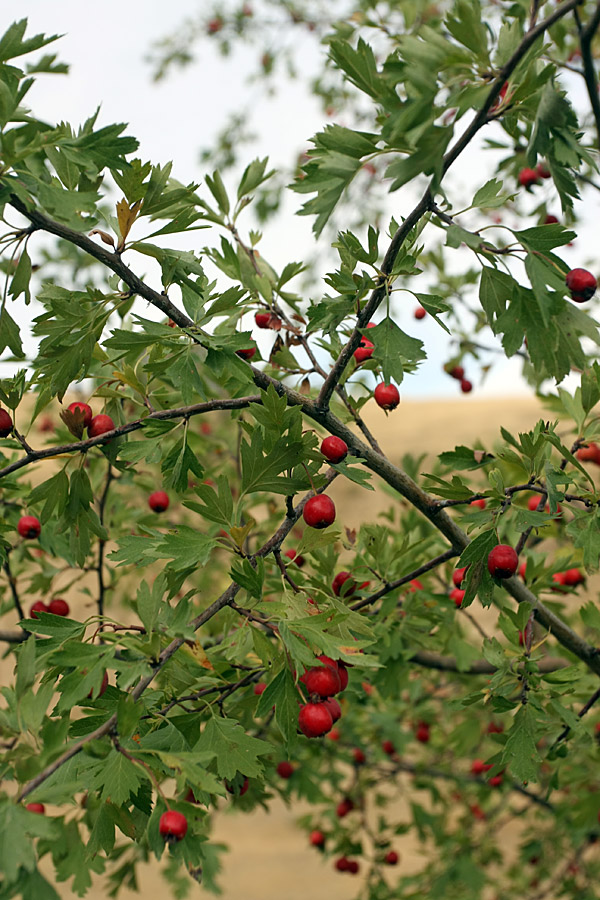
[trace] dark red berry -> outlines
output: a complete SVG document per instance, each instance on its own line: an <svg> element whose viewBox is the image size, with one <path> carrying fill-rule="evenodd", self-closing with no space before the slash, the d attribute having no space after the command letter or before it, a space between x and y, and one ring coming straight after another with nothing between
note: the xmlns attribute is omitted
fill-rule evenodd
<svg viewBox="0 0 600 900"><path fill-rule="evenodd" d="M335 506L332 500L326 495L317 495L308 499L304 507L303 514L304 521L311 527L319 529L325 528L332 524L335 519Z"/></svg>
<svg viewBox="0 0 600 900"><path fill-rule="evenodd" d="M449 598L455 603L456 607L461 607L466 591L458 588L455 588L450 591Z"/></svg>
<svg viewBox="0 0 600 900"><path fill-rule="evenodd" d="M453 584L457 587L461 587L466 572L468 567L459 568L454 570L452 576L452 580Z"/></svg>
<svg viewBox="0 0 600 900"><path fill-rule="evenodd" d="M37 614L39 612L49 612L47 605L43 601L37 600L30 608L30 618L40 618Z"/></svg>
<svg viewBox="0 0 600 900"><path fill-rule="evenodd" d="M88 427L88 433L89 437L96 437L111 431L115 429L115 424L110 416L104 414L100 414L93 417Z"/></svg>
<svg viewBox="0 0 600 900"><path fill-rule="evenodd" d="M398 862L400 857L396 851L391 850L386 853L384 858L384 862L388 865L396 866Z"/></svg>
<svg viewBox="0 0 600 900"><path fill-rule="evenodd" d="M41 814L45 814L45 808L44 804L40 803L33 802L26 804L25 808L29 811L33 813Z"/></svg>
<svg viewBox="0 0 600 900"><path fill-rule="evenodd" d="M566 276L566 285L572 296L572 299L578 302L584 302L590 299L595 293L597 286L597 281L593 274L587 270L582 268L576 268L569 271Z"/></svg>
<svg viewBox="0 0 600 900"><path fill-rule="evenodd" d="M309 840L312 846L322 847L325 845L326 837L322 831L318 830L315 830L310 833Z"/></svg>
<svg viewBox="0 0 600 900"><path fill-rule="evenodd" d="M255 321L257 326L262 329L269 329L269 321L272 314L265 312L257 312L255 315Z"/></svg>
<svg viewBox="0 0 600 900"><path fill-rule="evenodd" d="M460 381L464 378L465 372L464 368L460 365L456 365L449 370L448 374L453 378Z"/></svg>
<svg viewBox="0 0 600 900"><path fill-rule="evenodd" d="M382 748L383 752L390 756L394 755L396 751L394 744L389 740L384 740L382 743Z"/></svg>
<svg viewBox="0 0 600 900"><path fill-rule="evenodd" d="M300 568L304 566L306 560L302 556L297 554L296 550L290 549L285 552L285 556L296 564Z"/></svg>
<svg viewBox="0 0 600 900"><path fill-rule="evenodd" d="M324 705L330 713L332 718L333 724L341 718L342 712L339 702L332 696L324 701Z"/></svg>
<svg viewBox="0 0 600 900"><path fill-rule="evenodd" d="M352 753L353 758L355 765L363 765L366 761L366 757L363 751L359 748L355 748Z"/></svg>
<svg viewBox="0 0 600 900"><path fill-rule="evenodd" d="M394 384L386 384L382 382L377 385L374 391L374 397L377 404L386 411L395 409L399 405L400 399L399 391Z"/></svg>
<svg viewBox="0 0 600 900"><path fill-rule="evenodd" d="M339 818L343 818L351 812L354 808L354 802L349 798L345 798L336 806L336 814Z"/></svg>
<svg viewBox="0 0 600 900"><path fill-rule="evenodd" d="M335 436L327 436L322 442L320 449L321 453L329 462L338 463L342 461L346 456L348 452L348 446L345 441Z"/></svg>
<svg viewBox="0 0 600 900"><path fill-rule="evenodd" d="M292 775L294 771L294 767L292 765L289 761L280 761L277 766L277 772L279 776L285 779L289 779Z"/></svg>
<svg viewBox="0 0 600 900"><path fill-rule="evenodd" d="M535 169L528 168L524 168L519 172L518 179L520 185L528 189L534 185L539 183L540 176Z"/></svg>
<svg viewBox="0 0 600 900"><path fill-rule="evenodd" d="M48 604L48 612L60 616L68 616L70 609L68 603L64 599L60 598L55 598Z"/></svg>
<svg viewBox="0 0 600 900"><path fill-rule="evenodd" d="M372 357L375 348L373 343L369 340L362 337L359 347L355 350L353 355L358 364Z"/></svg>
<svg viewBox="0 0 600 900"><path fill-rule="evenodd" d="M300 680L304 683L309 694L317 694L322 698L326 698L334 695L341 690L341 682L338 670L326 665L319 667L313 667L306 671Z"/></svg>
<svg viewBox="0 0 600 900"><path fill-rule="evenodd" d="M33 539L38 537L41 531L41 525L38 519L33 516L24 516L19 519L17 526L17 530L20 536L26 539Z"/></svg>
<svg viewBox="0 0 600 900"><path fill-rule="evenodd" d="M235 351L238 356L243 359L248 361L253 358L256 352L256 347L249 347L251 348L246 348Z"/></svg>
<svg viewBox="0 0 600 900"><path fill-rule="evenodd" d="M159 490L152 493L148 499L148 503L151 510L156 513L162 513L168 509L170 501L166 491Z"/></svg>
<svg viewBox="0 0 600 900"><path fill-rule="evenodd" d="M310 738L314 738L319 737L331 731L333 724L333 718L327 706L323 703L309 703L301 707L298 719L298 724L300 729L304 735Z"/></svg>
<svg viewBox="0 0 600 900"><path fill-rule="evenodd" d="M159 823L159 831L161 835L166 842L177 842L183 839L187 833L188 825L186 817L181 813L170 809L161 815Z"/></svg>
<svg viewBox="0 0 600 900"><path fill-rule="evenodd" d="M490 551L487 562L489 572L493 577L501 579L508 578L516 573L518 566L518 555L512 546L504 544L499 544Z"/></svg>
<svg viewBox="0 0 600 900"><path fill-rule="evenodd" d="M233 794L240 797L244 795L248 791L249 787L249 779L245 776L240 788L237 788L225 779L225 787L229 794Z"/></svg>
<svg viewBox="0 0 600 900"><path fill-rule="evenodd" d="M357 591L357 585L349 572L345 571L338 572L332 581L332 589L335 595L347 597L351 596Z"/></svg>
<svg viewBox="0 0 600 900"><path fill-rule="evenodd" d="M467 379L463 378L460 383L460 388L463 393L470 393L473 388L472 382Z"/></svg>
<svg viewBox="0 0 600 900"><path fill-rule="evenodd" d="M7 411L3 409L0 409L0 437L4 438L8 436L13 428L13 422L11 417Z"/></svg>

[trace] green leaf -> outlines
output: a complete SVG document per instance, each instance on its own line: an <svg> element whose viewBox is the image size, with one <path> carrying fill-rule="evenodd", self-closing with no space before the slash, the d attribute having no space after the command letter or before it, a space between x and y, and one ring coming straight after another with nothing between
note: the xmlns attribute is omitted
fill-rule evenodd
<svg viewBox="0 0 600 900"><path fill-rule="evenodd" d="M381 363L383 378L386 382L392 379L398 383L404 378L404 364L414 364L426 358L422 341L411 337L401 330L391 318L387 317L374 328L368 330L368 338L375 344L374 358Z"/></svg>
<svg viewBox="0 0 600 900"><path fill-rule="evenodd" d="M24 37L27 25L27 19L25 18L11 24L0 39L0 63L34 51L58 39L60 35L47 36L39 34L25 40Z"/></svg>
<svg viewBox="0 0 600 900"><path fill-rule="evenodd" d="M218 775L229 780L233 779L238 772L243 776L252 777L262 774L263 768L258 758L273 752L270 744L246 734L239 722L231 719L219 717L212 717L206 725L195 749L199 751L212 751L215 756Z"/></svg>
<svg viewBox="0 0 600 900"><path fill-rule="evenodd" d="M507 739L502 754L502 763L507 765L510 774L516 781L538 781L538 766L540 759L536 746L538 735L532 707L528 704L520 707L513 719L512 727L507 734Z"/></svg>
<svg viewBox="0 0 600 900"><path fill-rule="evenodd" d="M117 806L130 802L130 797L138 791L143 781L148 778L144 771L143 767L136 765L122 753L113 749L104 761L102 769L99 774L94 777L90 786L92 790L101 789L101 799L110 801Z"/></svg>
<svg viewBox="0 0 600 900"><path fill-rule="evenodd" d="M257 717L267 716L274 705L275 709L275 721L286 742L288 749L294 745L296 741L298 725L298 709L299 693L289 668L285 667L270 681L260 698L256 712Z"/></svg>
<svg viewBox="0 0 600 900"><path fill-rule="evenodd" d="M216 539L201 533L190 527L181 525L177 532L164 535L163 539L157 543L153 552L156 559L166 558L172 561L172 568L179 570L206 565L214 548L217 544Z"/></svg>

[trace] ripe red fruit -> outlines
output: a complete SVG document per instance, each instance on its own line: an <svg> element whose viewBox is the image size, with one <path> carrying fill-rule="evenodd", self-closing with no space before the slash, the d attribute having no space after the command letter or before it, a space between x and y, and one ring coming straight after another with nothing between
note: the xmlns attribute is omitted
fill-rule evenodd
<svg viewBox="0 0 600 900"><path fill-rule="evenodd" d="M518 566L518 556L514 548L509 545L503 544L499 544L490 551L487 562L489 572L493 577L501 579L508 578L516 573Z"/></svg>
<svg viewBox="0 0 600 900"><path fill-rule="evenodd" d="M20 536L26 539L33 539L38 537L41 531L41 525L38 519L33 516L24 516L19 519L17 526L17 530Z"/></svg>
<svg viewBox="0 0 600 900"><path fill-rule="evenodd" d="M349 572L345 571L338 572L332 581L332 590L337 597L341 594L345 597L353 596L357 589L357 585Z"/></svg>
<svg viewBox="0 0 600 900"><path fill-rule="evenodd" d="M581 461L591 461L600 464L600 446L594 442L590 441L584 446L578 449L575 454L576 458Z"/></svg>
<svg viewBox="0 0 600 900"><path fill-rule="evenodd" d="M345 441L335 436L327 436L322 442L320 449L321 453L329 462L338 463L342 461L346 456L348 452L348 446Z"/></svg>
<svg viewBox="0 0 600 900"><path fill-rule="evenodd" d="M245 348L235 351L238 356L243 359L248 361L248 360L252 359L256 352L256 347L252 347L248 348Z"/></svg>
<svg viewBox="0 0 600 900"><path fill-rule="evenodd" d="M481 498L471 501L470 506L476 507L482 510L486 508L486 502L485 498Z"/></svg>
<svg viewBox="0 0 600 900"><path fill-rule="evenodd" d="M348 860L347 865L347 871L351 874L357 874L360 867L358 861L352 860Z"/></svg>
<svg viewBox="0 0 600 900"><path fill-rule="evenodd" d="M269 321L271 317L271 314L266 312L257 312L255 315L255 322L258 327L262 329L269 329Z"/></svg>
<svg viewBox="0 0 600 900"><path fill-rule="evenodd" d="M49 603L48 608L48 612L60 616L68 616L70 609L68 603L64 599L60 598L55 598Z"/></svg>
<svg viewBox="0 0 600 900"><path fill-rule="evenodd" d="M297 554L296 550L290 549L285 552L285 557L296 563L295 564L300 568L304 566L306 560L302 556Z"/></svg>
<svg viewBox="0 0 600 900"><path fill-rule="evenodd" d="M104 414L100 414L93 417L88 427L88 433L89 437L96 437L111 431L115 429L115 424L110 416Z"/></svg>
<svg viewBox="0 0 600 900"><path fill-rule="evenodd" d="M326 495L317 495L308 499L304 507L303 514L304 521L311 527L319 529L325 528L332 524L335 519L336 512L334 502Z"/></svg>
<svg viewBox="0 0 600 900"><path fill-rule="evenodd" d="M310 703L310 702L300 708L298 720L298 725L302 733L309 738L314 738L322 736L331 731L333 724L333 719L331 713L328 708L324 703Z"/></svg>
<svg viewBox="0 0 600 900"><path fill-rule="evenodd" d="M526 580L526 576L527 560L525 560L525 561L521 563L519 567L518 572L520 576L524 581Z"/></svg>
<svg viewBox="0 0 600 900"><path fill-rule="evenodd" d="M326 837L322 831L318 830L315 830L310 833L309 841L312 846L322 847L325 845Z"/></svg>
<svg viewBox="0 0 600 900"><path fill-rule="evenodd" d="M354 809L354 804L351 798L346 797L337 805L336 810L336 814L339 818L343 818Z"/></svg>
<svg viewBox="0 0 600 900"><path fill-rule="evenodd" d="M585 581L585 575L577 568L573 568L566 570L563 574L563 584L570 586L577 586Z"/></svg>
<svg viewBox="0 0 600 900"><path fill-rule="evenodd" d="M213 34L217 33L222 29L224 24L223 20L219 15L208 21L207 28L208 34Z"/></svg>
<svg viewBox="0 0 600 900"><path fill-rule="evenodd" d="M354 357L358 364L372 357L375 348L373 343L369 340L365 338L362 338L358 348L354 352Z"/></svg>
<svg viewBox="0 0 600 900"><path fill-rule="evenodd" d="M40 618L37 614L39 612L49 612L48 608L44 602L37 600L30 608L30 618Z"/></svg>
<svg viewBox="0 0 600 900"><path fill-rule="evenodd" d="M390 756L394 755L396 751L395 747L391 740L384 740L382 743L382 748L383 752Z"/></svg>
<svg viewBox="0 0 600 900"><path fill-rule="evenodd" d="M339 741L339 740L341 736L340 730L334 727L328 735L327 734L328 739L329 739L335 742Z"/></svg>
<svg viewBox="0 0 600 900"><path fill-rule="evenodd" d="M377 385L374 391L374 397L377 404L384 410L393 410L399 405L400 399L399 391L394 384L386 384L382 382Z"/></svg>
<svg viewBox="0 0 600 900"><path fill-rule="evenodd" d="M45 813L45 806L41 803L33 802L26 804L25 808L32 813L43 814Z"/></svg>
<svg viewBox="0 0 600 900"><path fill-rule="evenodd" d="M459 568L454 570L452 576L452 581L456 588L461 586L466 572L468 567Z"/></svg>
<svg viewBox="0 0 600 900"><path fill-rule="evenodd" d="M334 723L340 719L342 714L342 711L339 703L334 697L330 697L324 701L324 704L330 713L332 718L332 722Z"/></svg>
<svg viewBox="0 0 600 900"><path fill-rule="evenodd" d="M277 772L279 776L285 779L289 779L292 775L294 771L294 767L292 765L289 761L280 761L277 766Z"/></svg>
<svg viewBox="0 0 600 900"><path fill-rule="evenodd" d="M464 377L465 372L463 366L457 365L448 370L448 374L453 378L457 380L461 381Z"/></svg>
<svg viewBox="0 0 600 900"><path fill-rule="evenodd" d="M584 268L574 268L567 273L565 281L568 289L571 293L572 299L576 302L582 303L590 299L595 293L597 286L597 281L593 274Z"/></svg>
<svg viewBox="0 0 600 900"><path fill-rule="evenodd" d="M428 743L430 739L430 729L428 724L424 723L420 723L415 730L415 734L416 740L422 743Z"/></svg>
<svg viewBox="0 0 600 900"><path fill-rule="evenodd" d="M420 320L424 318L427 314L426 310L421 306L418 306L414 311L414 318L418 320Z"/></svg>
<svg viewBox="0 0 600 900"><path fill-rule="evenodd" d="M187 833L188 825L186 817L181 813L170 809L161 815L159 823L159 830L160 834L166 842L177 842L183 839Z"/></svg>
<svg viewBox="0 0 600 900"><path fill-rule="evenodd" d="M384 858L384 862L388 865L396 866L398 862L400 857L396 851L391 850L386 853Z"/></svg>
<svg viewBox="0 0 600 900"><path fill-rule="evenodd" d="M420 590L423 590L424 588L423 584L421 583L419 579L412 579L408 584L406 589L407 593L414 593Z"/></svg>
<svg viewBox="0 0 600 900"><path fill-rule="evenodd" d="M336 859L334 865L336 870L341 872L348 871L349 861L345 856L343 856Z"/></svg>
<svg viewBox="0 0 600 900"><path fill-rule="evenodd" d="M12 430L13 426L13 422L11 417L7 411L3 409L0 409L0 437L4 438L8 436Z"/></svg>
<svg viewBox="0 0 600 900"><path fill-rule="evenodd" d="M470 771L474 775L480 775L488 771L492 768L492 764L486 764L483 760L479 759L474 759L471 765Z"/></svg>
<svg viewBox="0 0 600 900"><path fill-rule="evenodd" d="M332 696L340 691L341 687L341 682L338 670L326 665L321 667L313 667L306 671L300 680L304 683L309 694L317 694L322 698L326 698Z"/></svg>
<svg viewBox="0 0 600 900"><path fill-rule="evenodd" d="M541 496L536 494L529 498L527 506L530 511L536 511L540 500ZM546 503L546 508L549 512L549 507Z"/></svg>
<svg viewBox="0 0 600 900"><path fill-rule="evenodd" d="M552 224L558 224L559 222L558 218L555 215L551 214L547 214L545 217L544 222L543 224L547 225Z"/></svg>
<svg viewBox="0 0 600 900"><path fill-rule="evenodd" d="M75 401L70 404L67 408L72 414L77 412L83 415L83 428L89 428L93 415L91 407L86 403Z"/></svg>
<svg viewBox="0 0 600 900"><path fill-rule="evenodd" d="M359 748L355 748L352 753L354 761L356 765L363 765L366 761L366 757L363 751Z"/></svg>
<svg viewBox="0 0 600 900"><path fill-rule="evenodd" d="M492 734L496 733L498 734L503 733L504 729L504 724L491 721L487 728L487 733Z"/></svg>
<svg viewBox="0 0 600 900"><path fill-rule="evenodd" d="M341 685L340 691L344 691L348 684L349 677L348 674L347 669L343 662L339 661L337 664L338 673L340 677Z"/></svg>
<svg viewBox="0 0 600 900"><path fill-rule="evenodd" d="M450 591L449 598L455 603L456 607L460 607L464 598L466 591L462 590L458 588L455 588Z"/></svg>
<svg viewBox="0 0 600 900"><path fill-rule="evenodd" d="M469 807L472 814L474 818L481 820L486 820L486 814L476 802Z"/></svg>
<svg viewBox="0 0 600 900"><path fill-rule="evenodd" d="M540 177L537 170L525 167L519 172L518 179L520 185L528 189L532 187L535 184L539 184L539 179Z"/></svg>
<svg viewBox="0 0 600 900"><path fill-rule="evenodd" d="M547 179L551 177L551 173L547 167L544 163L538 163L536 167L536 171L539 177L543 179Z"/></svg>
<svg viewBox="0 0 600 900"><path fill-rule="evenodd" d="M460 383L460 388L463 393L470 393L473 387L472 383L467 379L463 378Z"/></svg>
<svg viewBox="0 0 600 900"><path fill-rule="evenodd" d="M255 695L259 696L263 693L267 686L265 682L259 682L254 685L253 691Z"/></svg>
<svg viewBox="0 0 600 900"><path fill-rule="evenodd" d="M152 493L148 499L148 503L151 510L156 513L162 513L168 509L170 501L166 491L159 490Z"/></svg>
<svg viewBox="0 0 600 900"><path fill-rule="evenodd" d="M495 787L500 786L503 782L503 774L499 774L489 778L488 782L490 786Z"/></svg>

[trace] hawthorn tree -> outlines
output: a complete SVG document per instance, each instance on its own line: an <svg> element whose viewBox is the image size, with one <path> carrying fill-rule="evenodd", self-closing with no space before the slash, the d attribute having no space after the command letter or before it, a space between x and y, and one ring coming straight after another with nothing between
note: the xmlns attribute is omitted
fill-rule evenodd
<svg viewBox="0 0 600 900"><path fill-rule="evenodd" d="M362 3L341 18L311 18L311 3L268 4L327 43L328 101L347 104L358 127L330 123L317 136L290 189L309 196L300 212L314 217L315 236L322 242L368 164L398 209L384 226L335 227L336 262L312 297L289 287L304 265L291 260L277 273L256 248L261 235L243 224L255 196L264 199L271 173L266 160L250 161L236 185L205 171L201 184L182 185L170 171L135 157L137 142L119 125L52 126L23 105L34 78L62 75L66 67L43 49L53 41L15 22L0 40L0 187L4 288L0 322L0 347L16 373L0 382L2 639L14 661L15 681L3 687L1 709L0 898L58 898L47 872L83 896L94 873L105 873L110 897L136 882L137 865L159 856L178 897L198 883L214 891L220 850L210 839L211 810L228 803L246 811L278 794L310 801L306 838L342 873L365 875L356 884L363 898L594 897L599 872L596 703L600 697L599 610L581 586L599 565L598 418L600 375L593 272L558 255L577 238L575 198L594 193L600 114L593 53L600 3L498 4L459 0L452 4ZM367 402L398 416L398 384L418 371L427 347L397 324L407 294L454 339L445 367L464 383L464 360L478 355L479 335L507 356L516 356L557 420L533 422L530 432L513 435L500 426L496 447L449 448L426 475L418 458L388 459L360 413ZM382 485L390 497L387 514L354 533L337 520L328 489L335 479L349 479L357 498ZM468 200L452 196L452 166L464 155L481 153L489 146L490 172ZM215 39L260 29L260 12L245 4L233 13L203 18L203 29ZM402 872L401 837L409 831L424 843L428 862L417 875ZM587 89L590 113L576 112L565 89L580 75ZM31 309L37 348L28 358L20 335ZM399 819L393 800L414 780L408 813ZM255 328L270 332L273 349L261 360ZM195 252L169 247L187 233L199 239ZM559 386L572 371L578 375L574 392ZM207 248L200 229L210 229L219 239ZM161 278L142 277L151 258ZM504 846L507 828L516 836L517 848Z"/></svg>

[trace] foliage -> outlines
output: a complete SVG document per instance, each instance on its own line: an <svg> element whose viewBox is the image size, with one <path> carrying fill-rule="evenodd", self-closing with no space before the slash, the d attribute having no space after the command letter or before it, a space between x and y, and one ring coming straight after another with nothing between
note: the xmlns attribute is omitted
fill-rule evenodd
<svg viewBox="0 0 600 900"><path fill-rule="evenodd" d="M237 183L218 169L185 186L171 170L136 158L137 142L122 124L100 126L96 112L79 128L49 124L23 105L34 75L62 75L67 67L42 52L55 38L27 35L25 20L14 24L0 40L0 181L4 290L0 319L0 346L15 375L0 381L0 400L15 424L0 441L2 616L16 677L1 689L2 756L0 899L59 896L41 869L84 896L94 874L105 874L113 897L149 857L169 856L165 872L181 895L197 881L217 891L221 848L211 841L211 812L227 803L245 812L275 795L311 802L304 826L325 832L325 854L360 863L367 873L359 888L365 899L511 897L532 887L535 897L592 898L599 870L596 700L600 619L592 594L577 602L582 580L599 569L597 454L600 372L594 303L575 304L567 288L564 249L576 236L576 199L594 183L600 115L591 50L600 9L576 2L502 6L467 0L430 7L420 1L376 5L365 1L341 13L337 4L264 4L321 37L328 52L327 74L315 90L353 115L322 128L292 184L322 243L366 170L392 193L403 215L335 228L336 262L311 300L290 285L307 264L293 258L278 272L257 249L259 233L242 234L242 212L263 199L274 174L265 158L249 161ZM451 447L423 474L423 460L389 461L360 415L376 380L398 383L417 374L428 347L398 325L398 292L408 290L457 342L445 367L450 372L479 352L479 332L501 353L520 357L532 386L545 393L550 418L516 436L500 426L497 447ZM301 677L322 653L350 668L340 724L319 740L298 733L298 709L310 698ZM391 498L385 514L353 533L338 520L322 531L301 523L306 501L345 479L357 494L383 485ZM486 134L491 169L467 201L455 196L449 171L459 157L479 154ZM214 40L229 41L260 25L261 7L201 19ZM411 831L428 852L428 865L414 875L386 866L385 857ZM486 557L499 542L515 547L525 568L509 580L492 579ZM581 119L566 90L578 46L592 115ZM44 604L66 590L79 592L71 616L23 605L25 596ZM186 815L188 832L166 846L159 825L166 808ZM349 456L328 467L318 443L326 433L346 441ZM103 431L86 433L84 412L68 408L74 398L112 419ZM248 322L262 312L273 344L261 360ZM210 247L182 250L177 237L206 229L221 238ZM410 777L416 788L405 818L398 822L392 801ZM537 201L533 212L519 173L538 166ZM169 511L152 512L147 495L162 487L170 494ZM21 335L30 309L37 346L29 359ZM16 527L24 514L41 522L39 539ZM518 824L518 850L503 846L503 829ZM333 591L340 553L352 578ZM547 202L561 203L563 222L546 223ZM459 597L450 594L456 566L467 568ZM289 758L296 768L285 782L275 767ZM372 356L358 363L355 350L372 341ZM44 803L46 815L27 810L25 803ZM571 372L579 385L569 392L562 383ZM421 196L409 208L406 185ZM465 304L476 322L465 328Z"/></svg>

